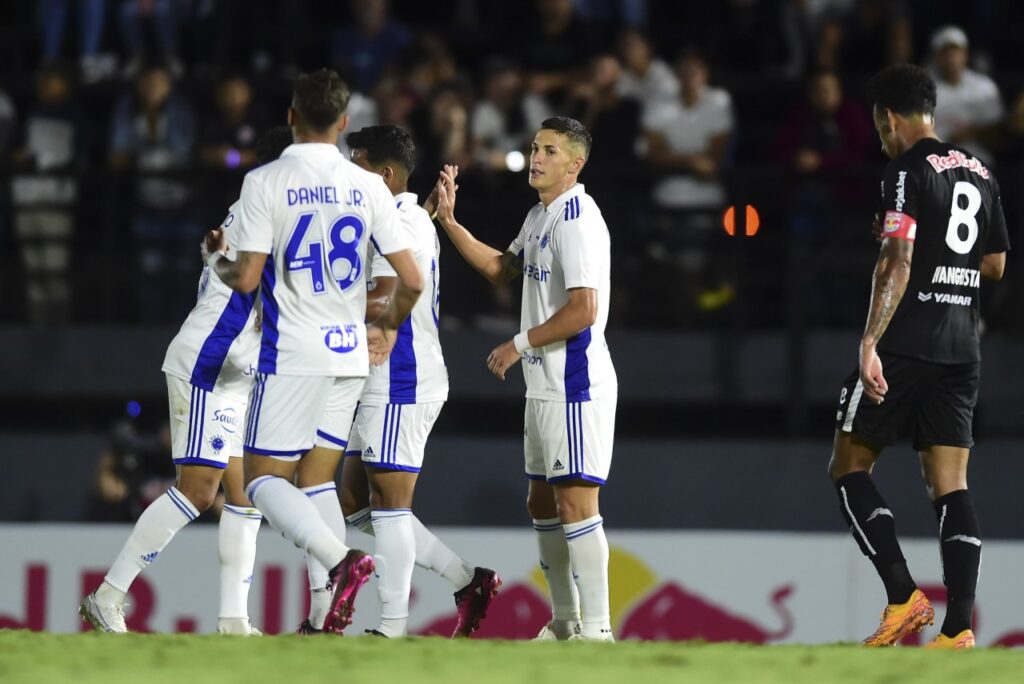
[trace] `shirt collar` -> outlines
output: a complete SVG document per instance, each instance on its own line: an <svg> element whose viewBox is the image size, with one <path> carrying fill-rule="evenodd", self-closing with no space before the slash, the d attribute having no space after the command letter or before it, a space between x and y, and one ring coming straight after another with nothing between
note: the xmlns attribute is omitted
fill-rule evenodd
<svg viewBox="0 0 1024 684"><path fill-rule="evenodd" d="M403 192L395 195L396 205L409 204L418 205L418 197L416 193L408 192Z"/></svg>
<svg viewBox="0 0 1024 684"><path fill-rule="evenodd" d="M282 152L281 157L291 156L296 157L330 157L341 156L341 152L336 145L325 143L293 143Z"/></svg>
<svg viewBox="0 0 1024 684"><path fill-rule="evenodd" d="M544 211L549 214L556 210L560 210L565 201L577 194L581 194L584 192L585 188L583 184L577 182L562 194L554 199Z"/></svg>

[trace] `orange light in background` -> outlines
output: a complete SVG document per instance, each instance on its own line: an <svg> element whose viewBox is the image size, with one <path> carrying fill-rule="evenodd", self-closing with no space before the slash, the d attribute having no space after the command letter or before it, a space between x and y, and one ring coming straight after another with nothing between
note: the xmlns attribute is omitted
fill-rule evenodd
<svg viewBox="0 0 1024 684"><path fill-rule="evenodd" d="M760 219L757 211L752 205L746 204L745 209L744 236L751 237L756 235L760 226ZM725 211L723 215L723 227L726 233L730 236L735 236L736 232L736 213L735 206L729 206Z"/></svg>

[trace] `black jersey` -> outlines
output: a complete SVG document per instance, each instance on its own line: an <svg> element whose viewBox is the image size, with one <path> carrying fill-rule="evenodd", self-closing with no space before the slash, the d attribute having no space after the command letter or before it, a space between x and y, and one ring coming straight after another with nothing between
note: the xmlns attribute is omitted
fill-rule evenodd
<svg viewBox="0 0 1024 684"><path fill-rule="evenodd" d="M943 364L969 363L980 360L979 305L981 261L985 254L1008 251L1009 242L996 179L982 163L961 148L926 137L888 164L882 184L882 210L884 235L902 236L915 242L908 288L878 345L879 350Z"/></svg>

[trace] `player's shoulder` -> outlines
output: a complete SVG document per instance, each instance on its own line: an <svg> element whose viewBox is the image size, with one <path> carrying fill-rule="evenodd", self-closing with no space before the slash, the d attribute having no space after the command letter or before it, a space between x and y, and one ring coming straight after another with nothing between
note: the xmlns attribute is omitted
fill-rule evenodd
<svg viewBox="0 0 1024 684"><path fill-rule="evenodd" d="M601 212L594 198L588 194L582 186L578 186L578 191L571 194L563 200L562 205L559 209L561 213L560 222L564 224L569 223L590 224L596 222L604 223Z"/></svg>

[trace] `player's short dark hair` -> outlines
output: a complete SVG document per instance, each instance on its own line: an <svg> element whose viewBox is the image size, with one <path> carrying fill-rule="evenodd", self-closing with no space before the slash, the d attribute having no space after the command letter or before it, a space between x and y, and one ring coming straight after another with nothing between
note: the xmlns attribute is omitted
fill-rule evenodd
<svg viewBox="0 0 1024 684"><path fill-rule="evenodd" d="M293 144L293 135L289 126L278 126L267 131L257 140L255 149L256 163L262 165L273 161L279 158L284 149Z"/></svg>
<svg viewBox="0 0 1024 684"><path fill-rule="evenodd" d="M366 149L366 157L371 165L378 167L390 162L399 163L410 175L414 169L416 162L416 150L412 135L406 129L390 124L367 126L360 130L348 134L345 139L350 149Z"/></svg>
<svg viewBox="0 0 1024 684"><path fill-rule="evenodd" d="M592 145L592 139L590 134L586 127L579 121L573 118L560 116L556 116L544 120L541 125L541 130L551 130L566 136L571 143L581 145L584 151L584 159L589 158Z"/></svg>
<svg viewBox="0 0 1024 684"><path fill-rule="evenodd" d="M321 69L315 72L299 74L294 83L292 105L301 117L302 121L314 131L321 132L327 131L346 111L350 95L349 88L334 70Z"/></svg>
<svg viewBox="0 0 1024 684"><path fill-rule="evenodd" d="M879 110L886 109L905 116L916 114L934 114L937 96L935 81L925 69L911 64L898 64L886 68L871 78L867 85L867 94L868 102Z"/></svg>

